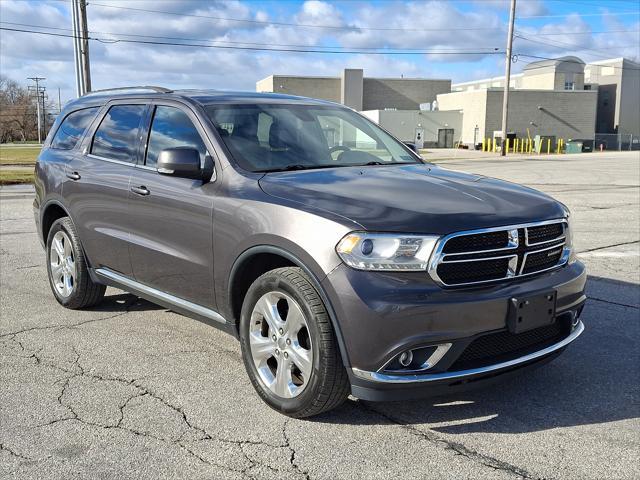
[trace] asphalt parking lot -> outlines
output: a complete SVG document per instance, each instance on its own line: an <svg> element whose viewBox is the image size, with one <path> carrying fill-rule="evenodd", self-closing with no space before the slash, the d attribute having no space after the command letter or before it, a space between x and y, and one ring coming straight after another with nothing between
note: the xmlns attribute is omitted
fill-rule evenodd
<svg viewBox="0 0 640 480"><path fill-rule="evenodd" d="M561 357L544 367L487 390L421 402L373 404L351 399L338 410L312 420L292 420L275 413L259 400L245 374L237 342L221 332L120 291L109 289L104 304L90 311L68 311L57 305L48 287L43 252L37 239L29 199L0 198L0 478L307 478L312 479L373 478L640 478L639 312L640 304L640 152L627 152L529 159L460 159L441 162L448 168L475 172L523 183L551 194L572 208L576 249L589 270L589 301L582 317L587 331Z"/></svg>

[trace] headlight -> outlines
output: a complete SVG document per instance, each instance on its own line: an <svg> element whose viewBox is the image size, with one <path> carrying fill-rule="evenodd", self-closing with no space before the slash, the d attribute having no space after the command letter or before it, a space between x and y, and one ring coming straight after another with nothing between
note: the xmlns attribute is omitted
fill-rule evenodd
<svg viewBox="0 0 640 480"><path fill-rule="evenodd" d="M570 212L568 208L564 205L565 213L566 228L565 233L565 255L569 264L574 263L577 259L573 243L573 237L570 218Z"/></svg>
<svg viewBox="0 0 640 480"><path fill-rule="evenodd" d="M414 271L426 270L432 252L439 237L435 236L409 235L382 233L352 232L343 238L336 247L337 253L346 264L354 268L362 270L373 270L386 271L391 270Z"/></svg>

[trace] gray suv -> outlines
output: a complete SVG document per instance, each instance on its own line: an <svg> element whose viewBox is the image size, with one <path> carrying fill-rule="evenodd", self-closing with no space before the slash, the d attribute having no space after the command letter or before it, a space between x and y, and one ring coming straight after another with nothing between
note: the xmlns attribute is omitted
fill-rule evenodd
<svg viewBox="0 0 640 480"><path fill-rule="evenodd" d="M569 213L565 206L540 192L500 180L451 171L424 162L411 148L356 112L334 103L285 95L204 91L173 91L153 86L95 92L68 104L50 132L36 166L34 214L41 241L46 249L48 275L55 300L69 309L87 308L101 302L108 284L224 330L239 339L247 373L258 394L271 407L291 417L310 417L338 406L350 395L372 401L420 398L488 383L553 359L585 329L579 317L585 301L585 268L575 257L572 247Z"/></svg>

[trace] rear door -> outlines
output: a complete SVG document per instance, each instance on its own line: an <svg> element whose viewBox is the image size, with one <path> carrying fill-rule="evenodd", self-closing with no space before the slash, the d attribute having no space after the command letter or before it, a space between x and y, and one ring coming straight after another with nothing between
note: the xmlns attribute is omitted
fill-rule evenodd
<svg viewBox="0 0 640 480"><path fill-rule="evenodd" d="M135 279L145 285L206 307L215 307L213 280L213 206L216 183L158 174L156 164L159 153L166 148L186 147L198 149L203 167L207 156L212 150L197 117L189 108L179 102L154 102L151 107L148 133L141 155L143 161L133 169L130 185L131 244L130 251Z"/></svg>
<svg viewBox="0 0 640 480"><path fill-rule="evenodd" d="M128 101L113 101L105 106L99 119L95 121L85 138L80 150L67 165L67 180L63 188L64 195L82 242L85 251L93 268L105 267L131 277L132 272L129 251L129 212L128 203L129 181L134 165L138 159L142 122L148 107L144 101Z"/></svg>

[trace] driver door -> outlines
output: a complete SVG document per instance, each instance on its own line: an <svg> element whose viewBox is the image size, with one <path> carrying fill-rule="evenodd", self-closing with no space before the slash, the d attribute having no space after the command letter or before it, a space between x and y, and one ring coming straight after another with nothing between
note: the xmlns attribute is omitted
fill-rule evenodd
<svg viewBox="0 0 640 480"><path fill-rule="evenodd" d="M166 148L188 147L199 150L202 167L205 163L205 158L212 149L207 147L204 131L194 113L182 104L158 104L152 104L149 114L146 141L143 145L142 161L132 169L129 196L130 212L132 216L130 236L130 254L133 272L136 280L144 285L209 308L215 307L213 281L213 209L215 182L183 178L157 173L156 164L159 153Z"/></svg>

